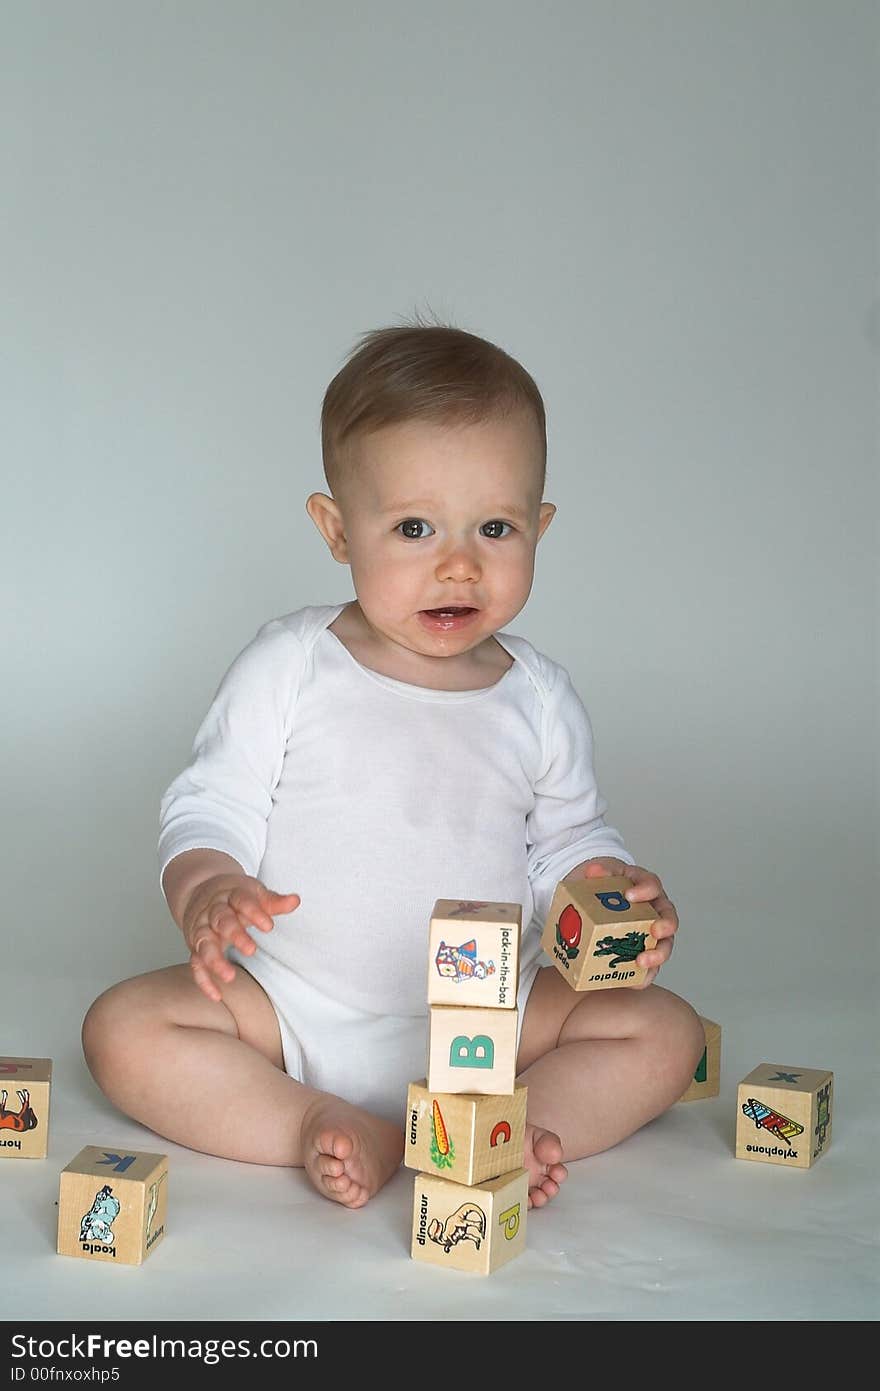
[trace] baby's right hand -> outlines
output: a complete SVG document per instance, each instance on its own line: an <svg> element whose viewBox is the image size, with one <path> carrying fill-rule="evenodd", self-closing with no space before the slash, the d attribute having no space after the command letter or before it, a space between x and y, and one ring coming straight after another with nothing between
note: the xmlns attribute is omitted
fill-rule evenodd
<svg viewBox="0 0 880 1391"><path fill-rule="evenodd" d="M181 928L190 952L190 963L196 984L209 999L219 1002L223 998L217 982L230 983L236 972L224 953L232 945L247 956L256 952L256 944L246 930L250 925L269 933L274 925L272 916L293 912L301 900L298 894L283 895L271 891L257 879L243 875L215 875L197 886L189 898L182 916Z"/></svg>

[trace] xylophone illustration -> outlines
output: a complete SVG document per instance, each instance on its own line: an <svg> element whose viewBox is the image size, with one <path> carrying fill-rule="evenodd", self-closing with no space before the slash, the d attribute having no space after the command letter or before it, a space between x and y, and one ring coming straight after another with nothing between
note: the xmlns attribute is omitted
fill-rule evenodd
<svg viewBox="0 0 880 1391"><path fill-rule="evenodd" d="M792 1139L803 1132L804 1127L791 1119L767 1107L763 1102L751 1097L742 1106L743 1113L755 1122L756 1128L762 1128L772 1133L784 1141L790 1147Z"/></svg>

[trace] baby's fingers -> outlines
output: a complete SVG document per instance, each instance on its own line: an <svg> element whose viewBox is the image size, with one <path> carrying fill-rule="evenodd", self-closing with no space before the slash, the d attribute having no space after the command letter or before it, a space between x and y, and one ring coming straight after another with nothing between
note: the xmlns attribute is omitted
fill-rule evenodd
<svg viewBox="0 0 880 1391"><path fill-rule="evenodd" d="M211 1000L219 1002L223 999L216 979L229 983L234 977L234 969L226 959L220 946L212 934L205 933L194 942L190 960L190 964L196 985Z"/></svg>

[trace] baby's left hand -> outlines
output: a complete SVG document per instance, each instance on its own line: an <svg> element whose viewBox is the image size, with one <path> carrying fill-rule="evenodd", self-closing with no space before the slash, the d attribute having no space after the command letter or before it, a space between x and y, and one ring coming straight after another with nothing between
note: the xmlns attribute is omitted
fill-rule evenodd
<svg viewBox="0 0 880 1391"><path fill-rule="evenodd" d="M647 971L643 981L633 988L642 989L653 982L662 966L669 960L674 943L674 937L679 925L678 915L674 905L667 896L659 877L654 873L638 865L632 866L614 857L604 857L581 862L567 877L582 875L586 878L621 876L629 880L632 887L626 891L626 897L632 903L649 902L659 916L650 930L657 943L655 947L641 953L634 963Z"/></svg>

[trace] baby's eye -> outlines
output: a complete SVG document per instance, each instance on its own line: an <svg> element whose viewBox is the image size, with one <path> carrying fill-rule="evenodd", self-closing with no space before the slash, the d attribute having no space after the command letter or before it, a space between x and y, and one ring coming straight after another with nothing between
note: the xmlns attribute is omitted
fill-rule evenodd
<svg viewBox="0 0 880 1391"><path fill-rule="evenodd" d="M500 520L493 520L483 525L482 529L485 533L487 528L507 528L509 532L512 528L509 524ZM501 539L502 534L498 531L492 531L487 533L491 539Z"/></svg>
<svg viewBox="0 0 880 1391"><path fill-rule="evenodd" d="M429 528L429 524L421 519L410 518L400 523L396 529L407 539L422 539L426 532L414 529L421 528Z"/></svg>

